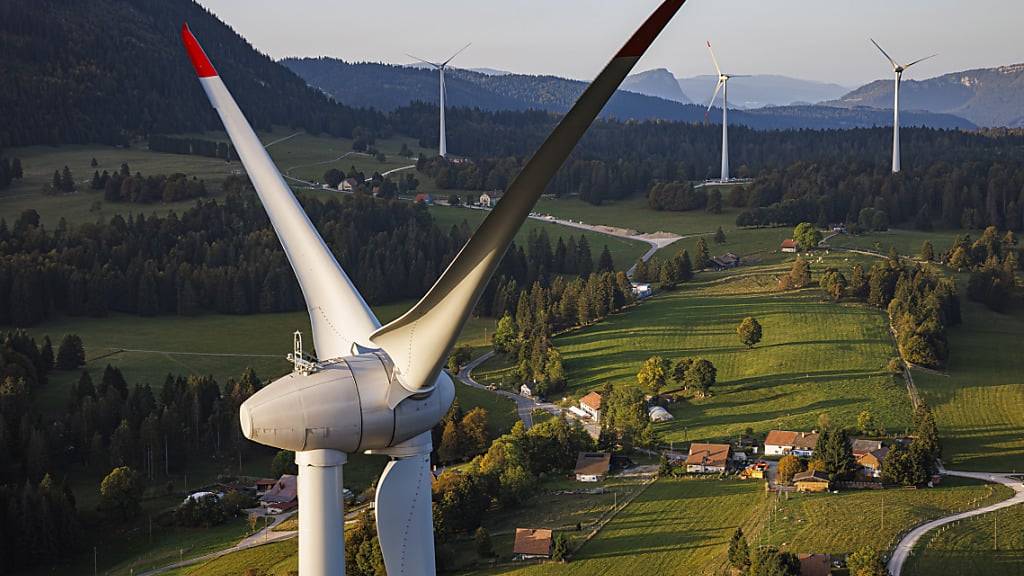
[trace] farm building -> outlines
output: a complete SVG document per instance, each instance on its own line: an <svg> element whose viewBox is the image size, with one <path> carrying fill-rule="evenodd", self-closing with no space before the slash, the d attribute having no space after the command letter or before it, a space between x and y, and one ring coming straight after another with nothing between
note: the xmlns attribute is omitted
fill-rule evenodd
<svg viewBox="0 0 1024 576"><path fill-rule="evenodd" d="M725 444L717 444L691 443L689 454L686 460L687 472L694 473L718 473L725 472L731 452L731 445Z"/></svg>
<svg viewBox="0 0 1024 576"><path fill-rule="evenodd" d="M586 413L596 422L600 422L602 395L595 391L592 391L581 398L579 403L580 409Z"/></svg>
<svg viewBox="0 0 1024 576"><path fill-rule="evenodd" d="M735 268L739 266L741 261L739 256L730 252L723 255L714 257L711 261L712 267L718 270L723 270Z"/></svg>
<svg viewBox="0 0 1024 576"><path fill-rule="evenodd" d="M493 191L489 192L486 192L480 195L479 200L479 205L486 208L493 208L501 198L502 194L500 191Z"/></svg>
<svg viewBox="0 0 1024 576"><path fill-rule="evenodd" d="M881 477L882 464L889 450L888 448L883 447L874 451L855 455L856 462L861 468L865 476L876 478Z"/></svg>
<svg viewBox="0 0 1024 576"><path fill-rule="evenodd" d="M520 395L527 398L532 398L534 395L532 387L529 384L525 383L520 386Z"/></svg>
<svg viewBox="0 0 1024 576"><path fill-rule="evenodd" d="M266 506L266 512L271 515L280 515L289 512L298 508L298 500L296 499L289 502L277 503Z"/></svg>
<svg viewBox="0 0 1024 576"><path fill-rule="evenodd" d="M807 471L796 474L793 478L794 484L799 492L825 492L829 490L829 480L825 472L817 471Z"/></svg>
<svg viewBox="0 0 1024 576"><path fill-rule="evenodd" d="M347 178L338 184L338 190L341 191L350 192L354 190L358 187L359 183L355 178Z"/></svg>
<svg viewBox="0 0 1024 576"><path fill-rule="evenodd" d="M883 449L883 442L879 440L872 440L856 438L851 441L851 448L854 455L856 457L862 456Z"/></svg>
<svg viewBox="0 0 1024 576"><path fill-rule="evenodd" d="M768 433L765 442L765 455L772 456L779 456L791 454L801 457L808 458L812 456L819 437L818 432L804 432L773 430Z"/></svg>
<svg viewBox="0 0 1024 576"><path fill-rule="evenodd" d="M287 503L297 499L297 476L286 474L281 476L279 480L260 497L260 505L266 507L277 504Z"/></svg>
<svg viewBox="0 0 1024 576"><path fill-rule="evenodd" d="M584 482L598 482L603 480L607 475L611 466L611 453L584 453L579 454L576 464L575 471L575 477L577 481Z"/></svg>
<svg viewBox="0 0 1024 576"><path fill-rule="evenodd" d="M255 480L254 484L257 494L261 495L272 488L277 482L277 480L268 478L263 478Z"/></svg>
<svg viewBox="0 0 1024 576"><path fill-rule="evenodd" d="M632 292L634 297L638 299L645 299L651 297L653 294L653 290L650 284L642 283L644 284L638 284L634 283L632 286Z"/></svg>
<svg viewBox="0 0 1024 576"><path fill-rule="evenodd" d="M653 422L666 422L674 419L674 416L661 406L650 406L648 409L648 413L649 419Z"/></svg>
<svg viewBox="0 0 1024 576"><path fill-rule="evenodd" d="M828 554L798 554L798 558L800 562L800 576L830 576L832 565L832 557Z"/></svg>
<svg viewBox="0 0 1024 576"><path fill-rule="evenodd" d="M552 530L548 529L537 529L517 528L515 534L513 553L514 558L518 560L546 558L550 558L552 551Z"/></svg>
<svg viewBox="0 0 1024 576"><path fill-rule="evenodd" d="M791 239L785 239L781 244L780 248L781 252L786 253L796 253L799 247L795 240Z"/></svg>
<svg viewBox="0 0 1024 576"><path fill-rule="evenodd" d="M415 200L415 204L422 204L428 206L432 206L434 203L433 195L421 193L416 195Z"/></svg>

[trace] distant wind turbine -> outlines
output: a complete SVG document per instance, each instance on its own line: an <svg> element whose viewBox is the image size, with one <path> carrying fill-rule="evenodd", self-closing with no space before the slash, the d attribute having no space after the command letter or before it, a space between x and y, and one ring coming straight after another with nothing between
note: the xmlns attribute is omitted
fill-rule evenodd
<svg viewBox="0 0 1024 576"><path fill-rule="evenodd" d="M471 45L471 42L459 50L448 59L443 62L439 63L428 61L413 55L407 54L409 57L434 68L439 71L440 85L440 97L439 101L440 119L439 156L447 158L446 129L445 119L446 107L446 95L445 74L448 64Z"/></svg>
<svg viewBox="0 0 1024 576"><path fill-rule="evenodd" d="M728 125L728 101L727 97L728 89L728 81L732 78L748 77L743 75L729 75L722 73L712 48L710 41L707 44L713 63L718 74L718 82L710 101L706 112L705 119L711 110L720 90L721 90L723 95L722 106L722 150L721 181L726 182L730 181L729 168Z"/></svg>
<svg viewBox="0 0 1024 576"><path fill-rule="evenodd" d="M905 70L916 64L937 56L936 54L919 59L905 65L899 64L885 52L878 43L871 39L871 41L892 65L895 76L894 103L893 151L892 170L893 174L901 172L900 143L899 102L899 95L902 75Z"/></svg>

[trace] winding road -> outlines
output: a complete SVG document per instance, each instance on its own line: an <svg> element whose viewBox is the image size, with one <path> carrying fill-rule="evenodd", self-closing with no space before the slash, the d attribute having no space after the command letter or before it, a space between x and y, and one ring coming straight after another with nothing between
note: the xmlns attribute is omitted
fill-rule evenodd
<svg viewBox="0 0 1024 576"><path fill-rule="evenodd" d="M516 403L517 412L519 418L527 429L533 426L533 410L542 410L556 416L562 414L562 409L554 404L538 401L507 391L490 388L474 380L471 372L480 365L493 357L496 354L492 351L484 354L468 363L460 370L458 377L465 384L474 388L487 391L512 400Z"/></svg>
<svg viewBox="0 0 1024 576"><path fill-rule="evenodd" d="M941 518L923 524L915 528L905 535L895 548L889 561L887 567L892 576L901 576L905 564L915 546L925 534L938 527L964 519L984 514L1012 506L1024 504L1024 485L1019 475L1014 475L1003 473L973 472L946 470L940 470L943 475L969 478L1006 485L1014 491L1014 495L1008 499L991 505Z"/></svg>

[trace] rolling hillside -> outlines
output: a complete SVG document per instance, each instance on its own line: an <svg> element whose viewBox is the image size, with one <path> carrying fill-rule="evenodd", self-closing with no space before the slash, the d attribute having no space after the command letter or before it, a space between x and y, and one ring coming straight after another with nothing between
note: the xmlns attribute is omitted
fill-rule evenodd
<svg viewBox="0 0 1024 576"><path fill-rule="evenodd" d="M994 68L970 70L948 74L925 80L904 80L901 89L901 108L905 110L922 110L953 114L966 118L980 126L1024 127L1024 63ZM827 102L828 105L847 108L858 107L870 107L891 110L893 101L893 83L891 79L875 81L859 88L834 101Z"/></svg>
<svg viewBox="0 0 1024 576"><path fill-rule="evenodd" d="M254 125L264 130L273 124L301 127L309 131L348 136L355 125L374 127L380 115L339 106L305 84L301 79L252 47L247 41L192 0L95 0L89 3L48 0L32 2L0 2L0 77L5 78L0 91L0 108L5 114L0 129L0 147L40 144L98 143L123 144L133 137L152 133L197 131L220 128L220 123L201 89L181 45L178 30L187 20Z"/></svg>
<svg viewBox="0 0 1024 576"><path fill-rule="evenodd" d="M331 58L288 58L280 62L315 87L346 105L357 107L374 107L388 112L416 101L435 103L439 101L438 80L435 72L421 68L375 63L354 64ZM490 111L535 109L558 113L567 111L586 87L586 82L551 76L537 76L518 74L489 74L453 68L446 77L449 104L454 107L478 108ZM730 115L730 122L758 129L830 129L883 126L892 121L883 111L813 106L790 106L745 111L737 110ZM628 91L620 90L603 110L603 117L624 120L664 120L697 123L705 121L704 107ZM906 124L932 127L969 129L975 127L972 123L956 116L945 114L920 113L906 116ZM653 90L649 82L634 77L633 89ZM713 114L708 119L714 123L719 115Z"/></svg>

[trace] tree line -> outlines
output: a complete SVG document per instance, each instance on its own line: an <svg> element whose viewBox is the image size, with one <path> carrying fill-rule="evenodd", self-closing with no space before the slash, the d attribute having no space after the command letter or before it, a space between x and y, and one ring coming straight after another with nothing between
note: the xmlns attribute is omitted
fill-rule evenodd
<svg viewBox="0 0 1024 576"><path fill-rule="evenodd" d="M153 151L178 154L193 155L223 159L227 161L240 160L233 145L228 142L217 141L201 138L163 135L164 134L151 134L148 139L148 148Z"/></svg>
<svg viewBox="0 0 1024 576"><path fill-rule="evenodd" d="M107 170L94 172L90 185L90 190L103 191L105 202L126 202L147 204L161 202L167 203L207 197L209 193L203 180L199 180L193 176L190 180L184 173L176 173L169 175L157 175L145 177L138 172L133 176L127 163L123 163L119 171L111 174Z"/></svg>

